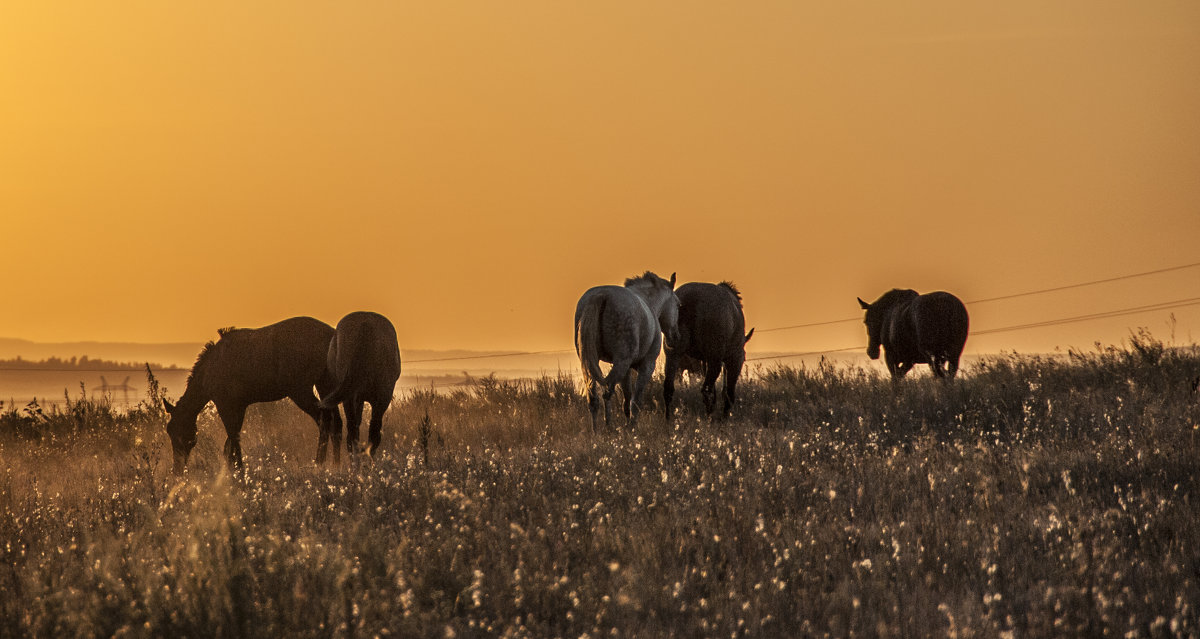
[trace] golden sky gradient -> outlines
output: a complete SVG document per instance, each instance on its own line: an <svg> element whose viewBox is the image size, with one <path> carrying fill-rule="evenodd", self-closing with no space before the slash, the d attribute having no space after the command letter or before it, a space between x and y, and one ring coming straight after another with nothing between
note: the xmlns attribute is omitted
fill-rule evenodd
<svg viewBox="0 0 1200 639"><path fill-rule="evenodd" d="M333 323L349 310L377 309L395 322L404 348L570 349L574 304L584 289L651 269L684 281L733 279L745 293L748 324L763 329L860 315L855 296L873 299L890 287L950 290L969 300L1200 262L1200 2L1017 1L995 3L855 1L527 2L288 2L7 2L0 6L0 262L5 300L0 335L38 340L203 341L222 325L257 326L302 313ZM1200 296L1200 268L971 308L973 329L985 329ZM1167 312L971 338L967 351L1035 350L1121 340L1137 325L1168 339ZM757 334L753 350L812 350L850 346L865 339L860 324ZM1175 310L1177 342L1200 340L1200 305Z"/></svg>

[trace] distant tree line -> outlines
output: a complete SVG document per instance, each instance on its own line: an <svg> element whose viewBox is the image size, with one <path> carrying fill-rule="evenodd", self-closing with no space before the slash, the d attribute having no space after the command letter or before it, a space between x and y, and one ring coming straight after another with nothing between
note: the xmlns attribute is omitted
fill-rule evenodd
<svg viewBox="0 0 1200 639"><path fill-rule="evenodd" d="M143 371L148 364L141 362L120 362L103 359L94 359L84 356L66 358L52 357L41 360L26 360L18 356L12 359L0 359L0 370L56 370L79 371ZM179 367L150 364L151 368L155 370L164 369L175 369Z"/></svg>

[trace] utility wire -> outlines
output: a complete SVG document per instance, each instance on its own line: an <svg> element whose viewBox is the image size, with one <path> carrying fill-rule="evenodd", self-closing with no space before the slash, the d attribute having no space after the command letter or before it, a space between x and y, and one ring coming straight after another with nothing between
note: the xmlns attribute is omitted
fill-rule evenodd
<svg viewBox="0 0 1200 639"><path fill-rule="evenodd" d="M1069 324L1092 320L1123 316L1146 312L1166 310L1196 305L1200 305L1200 297L1196 297L1142 306L1077 316L990 329L972 332L971 335L977 336L1035 328Z"/></svg>
<svg viewBox="0 0 1200 639"><path fill-rule="evenodd" d="M965 304L977 304L1023 297L1096 285L1186 269L1200 267L1200 262L1186 264L1108 278L1018 293L966 301ZM848 318L762 329L756 329L760 333L815 327L861 321L862 316Z"/></svg>
<svg viewBox="0 0 1200 639"><path fill-rule="evenodd" d="M1019 293L969 301L967 304L975 304L996 301L1065 290L1141 277L1168 272L1182 270L1200 266L1200 262L1164 268L1127 275L1079 283Z"/></svg>
<svg viewBox="0 0 1200 639"><path fill-rule="evenodd" d="M970 332L971 337L1044 327L1071 324L1088 321L1184 307L1200 305L1200 297L1195 297L1160 303L1101 312L1083 315L974 331ZM845 348L770 356L748 357L746 361L767 360L830 354L864 349L867 345L859 345Z"/></svg>
<svg viewBox="0 0 1200 639"><path fill-rule="evenodd" d="M562 349L562 350L528 351L505 353L450 357L413 360L404 360L409 364L469 360L499 358L518 356L525 356L536 355L573 353L574 349Z"/></svg>
<svg viewBox="0 0 1200 639"><path fill-rule="evenodd" d="M855 351L865 349L867 345L858 345L856 346L847 347L836 349L785 354L781 355L748 357L746 362L755 361L780 359L821 355L844 352Z"/></svg>

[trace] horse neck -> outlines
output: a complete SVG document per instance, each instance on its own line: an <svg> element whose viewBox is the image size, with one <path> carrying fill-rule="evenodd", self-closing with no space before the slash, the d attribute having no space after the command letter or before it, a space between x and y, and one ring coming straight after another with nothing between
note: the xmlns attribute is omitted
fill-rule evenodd
<svg viewBox="0 0 1200 639"><path fill-rule="evenodd" d="M197 416L212 399L212 394L207 390L201 365L198 364L193 370L183 394L178 401L175 409L181 415L191 417Z"/></svg>
<svg viewBox="0 0 1200 639"><path fill-rule="evenodd" d="M668 297L665 295L659 295L655 300L655 288L642 285L628 287L643 300L656 319L660 318L663 308Z"/></svg>

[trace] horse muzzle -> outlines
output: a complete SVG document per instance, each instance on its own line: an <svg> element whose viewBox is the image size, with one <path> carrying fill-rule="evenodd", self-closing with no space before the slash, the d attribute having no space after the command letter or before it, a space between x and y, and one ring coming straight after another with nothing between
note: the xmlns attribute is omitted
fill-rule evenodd
<svg viewBox="0 0 1200 639"><path fill-rule="evenodd" d="M868 344L867 353L870 359L875 360L880 357L880 344L876 343L873 343L869 345Z"/></svg>
<svg viewBox="0 0 1200 639"><path fill-rule="evenodd" d="M175 475L181 475L185 472L189 456L189 453L182 453L176 450L173 450L173 471Z"/></svg>

